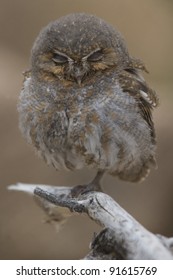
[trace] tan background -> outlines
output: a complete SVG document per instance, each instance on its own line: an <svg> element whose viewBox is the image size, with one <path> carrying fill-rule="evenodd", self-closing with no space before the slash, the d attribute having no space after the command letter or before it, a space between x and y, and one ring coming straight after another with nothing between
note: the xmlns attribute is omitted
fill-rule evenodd
<svg viewBox="0 0 173 280"><path fill-rule="evenodd" d="M150 75L146 77L151 86L158 92L162 105L155 111L154 116L158 139L158 171L153 170L147 180L141 184L136 184L123 183L111 177L105 177L104 184L106 192L111 195L128 211L147 228L155 233L159 233L168 236L173 236L173 172L172 168L173 152L173 98L172 94L173 86L173 80L172 76L173 64L172 54L173 48L173 1L163 0L89 0L85 1L79 0L32 0L28 1L18 0L12 1L0 0L0 133L0 248L0 259L70 259L81 258L87 253L90 240L94 231L98 231L99 228L85 217L75 216L69 221L58 235L50 225L42 223L43 216L41 211L34 203L31 198L21 193L7 192L6 186L17 182L38 183L57 185L67 185L85 182L94 175L83 171L74 174L70 173L59 173L36 157L32 149L25 143L18 129L16 105L23 78L21 74L29 65L29 57L32 44L40 29L50 21L72 12L86 12L95 14L116 25L125 37L131 54L144 60L150 71Z"/></svg>

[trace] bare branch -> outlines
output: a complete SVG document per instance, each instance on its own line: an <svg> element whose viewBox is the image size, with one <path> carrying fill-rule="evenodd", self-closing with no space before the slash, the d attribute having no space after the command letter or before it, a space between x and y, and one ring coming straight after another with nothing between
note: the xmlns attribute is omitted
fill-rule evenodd
<svg viewBox="0 0 173 280"><path fill-rule="evenodd" d="M65 218L74 212L87 213L89 217L104 228L94 239L91 245L91 251L84 259L173 259L173 238L168 238L158 235L153 234L146 229L114 201L111 197L104 193L98 192L89 192L79 196L78 198L73 198L71 195L72 188L66 187L57 187L41 185L37 186L25 184L18 184L7 187L11 190L24 191L36 197L41 202L40 205L44 211L48 208L47 215L49 216L50 208L53 212L53 209L58 207L58 214L59 216L62 208L67 208L70 210ZM60 221L54 217L53 221L57 223Z"/></svg>

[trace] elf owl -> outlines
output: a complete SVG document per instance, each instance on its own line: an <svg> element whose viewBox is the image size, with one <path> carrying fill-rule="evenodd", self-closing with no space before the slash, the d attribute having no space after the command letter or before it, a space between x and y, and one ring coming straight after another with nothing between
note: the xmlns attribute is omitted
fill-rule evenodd
<svg viewBox="0 0 173 280"><path fill-rule="evenodd" d="M158 99L156 94L145 81L142 75L142 71L147 71L142 61L130 56L123 38L117 30L103 20L92 15L77 13L65 16L51 23L40 32L32 48L31 61L31 69L25 73L25 78L18 105L20 129L28 142L32 144L39 154L48 164L52 164L57 170L75 170L87 167L96 170L96 175L91 183L81 186L77 186L73 188L74 195L87 191L101 191L100 180L105 172L124 180L134 182L144 179L148 173L151 165L155 165L155 152L156 146L155 133L152 118L152 109L158 105Z"/></svg>

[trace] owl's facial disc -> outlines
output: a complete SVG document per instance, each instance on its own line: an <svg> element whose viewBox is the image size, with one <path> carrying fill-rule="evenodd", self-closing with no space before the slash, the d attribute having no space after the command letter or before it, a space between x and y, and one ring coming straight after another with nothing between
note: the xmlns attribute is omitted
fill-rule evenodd
<svg viewBox="0 0 173 280"><path fill-rule="evenodd" d="M65 80L72 80L76 82L80 85L84 79L84 78L88 76L91 71L93 66L102 60L103 56L103 52L99 49L98 48L83 57L70 57L66 54L61 52L58 50L54 50L52 59L56 66L62 68L62 72Z"/></svg>

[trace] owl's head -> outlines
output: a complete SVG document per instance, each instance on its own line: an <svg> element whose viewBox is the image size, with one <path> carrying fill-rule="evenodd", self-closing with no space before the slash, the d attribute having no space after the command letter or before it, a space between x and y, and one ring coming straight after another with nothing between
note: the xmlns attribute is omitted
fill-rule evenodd
<svg viewBox="0 0 173 280"><path fill-rule="evenodd" d="M41 31L34 44L32 51L32 70L34 74L39 76L43 79L51 81L60 80L72 81L80 84L91 77L94 73L98 72L102 73L114 66L117 70L129 62L130 58L125 44L123 39L118 31L101 19L91 15L79 13L80 14L71 14L61 18L59 20L52 22Z"/></svg>

